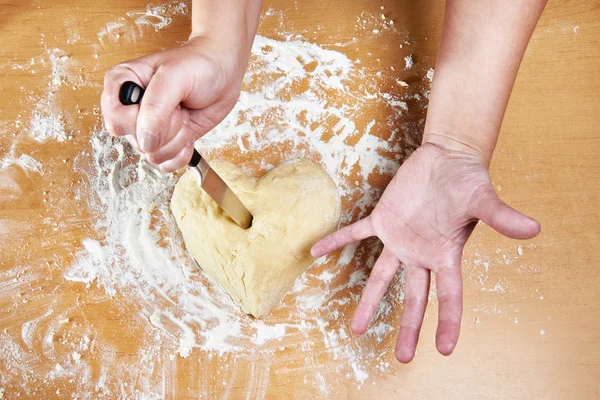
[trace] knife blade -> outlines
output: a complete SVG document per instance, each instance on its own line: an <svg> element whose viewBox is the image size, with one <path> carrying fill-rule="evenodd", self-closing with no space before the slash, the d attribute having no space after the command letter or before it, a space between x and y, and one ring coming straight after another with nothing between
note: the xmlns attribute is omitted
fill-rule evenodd
<svg viewBox="0 0 600 400"><path fill-rule="evenodd" d="M244 229L250 228L252 221L252 216L243 204L235 194L215 171L210 166L202 156L195 150L188 165L197 175L200 180L200 184L205 191L238 225Z"/></svg>
<svg viewBox="0 0 600 400"><path fill-rule="evenodd" d="M194 172L198 176L200 184L203 189L221 208L234 222L244 229L250 228L252 221L252 215L235 194L222 179L210 166L195 148L192 157L188 165ZM144 89L134 82L128 80L120 87L119 98L121 104L126 105L139 104L144 94Z"/></svg>

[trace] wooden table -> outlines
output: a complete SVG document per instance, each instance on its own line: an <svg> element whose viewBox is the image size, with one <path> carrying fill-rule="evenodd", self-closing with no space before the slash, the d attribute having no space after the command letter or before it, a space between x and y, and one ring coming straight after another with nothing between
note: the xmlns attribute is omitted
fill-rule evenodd
<svg viewBox="0 0 600 400"><path fill-rule="evenodd" d="M258 382L245 363L225 387L206 371L215 371L235 355L212 356L195 349L188 358L146 360L157 364L153 372L165 387L146 391L135 376L145 365L132 365L132 370L123 371L123 379L138 390L129 397L208 398L504 398L600 398L600 350L600 246L600 164L596 159L600 146L600 11L597 2L550 2L527 50L506 116L490 174L503 200L542 222L542 234L531 242L519 243L503 238L485 226L479 226L464 251L465 306L460 343L451 358L438 355L433 342L437 315L434 306L430 306L415 360L407 366L395 365L381 374L371 374L361 385L342 376L327 383L327 396L306 378L312 371L280 373L273 367ZM69 268L97 216L76 198L76 188L85 187L85 179L74 171L75 156L90 150L90 132L98 117L98 103L104 71L119 62L185 41L189 32L189 17L177 16L162 30L140 28L134 41L102 43L98 34L108 23L146 6L146 1L7 1L0 5L2 48L0 52L0 287L0 384L6 398L71 398L71 392L83 397L78 381L65 377L46 378L62 354L60 344L69 337L50 336L57 354L48 358L41 341L30 350L10 344L22 342L23 324L46 313L51 300L53 316L96 329L96 335L112 348L90 348L91 355L111 350L119 363L127 363L141 346L135 332L141 327L128 325L128 311L120 309L116 298L98 297L83 284L65 283L64 272ZM281 32L301 33L306 40L346 54L351 60L362 59L366 65L404 68L404 56L411 54L422 68L433 67L443 14L442 1L315 1L267 0L260 34L281 39ZM62 111L73 137L61 142L37 142L24 138L37 103L51 101ZM76 74L53 86L48 50L57 47L76 63ZM368 29L380 15L393 21L400 34L371 37ZM44 174L22 170L13 160L26 153L43 164ZM109 365L90 362L92 386L106 375L120 375ZM106 390L87 395L91 398L116 398L113 380ZM288 353L290 365L304 355ZM76 313L60 314L80 303ZM357 43L336 48L356 37ZM411 46L398 47L408 37Z"/></svg>

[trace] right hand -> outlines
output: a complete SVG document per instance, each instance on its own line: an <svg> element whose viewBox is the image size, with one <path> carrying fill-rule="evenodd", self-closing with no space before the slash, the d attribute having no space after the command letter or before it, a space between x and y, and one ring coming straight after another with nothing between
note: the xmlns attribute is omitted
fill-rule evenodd
<svg viewBox="0 0 600 400"><path fill-rule="evenodd" d="M247 62L247 55L233 51L206 37L193 37L183 47L158 52L117 65L108 72L105 77L101 103L105 126L112 136L125 136L135 149L165 172L172 172L186 165L192 156L194 142L221 122L237 102ZM119 100L120 86L127 81L132 81L146 89L141 105L122 105Z"/></svg>

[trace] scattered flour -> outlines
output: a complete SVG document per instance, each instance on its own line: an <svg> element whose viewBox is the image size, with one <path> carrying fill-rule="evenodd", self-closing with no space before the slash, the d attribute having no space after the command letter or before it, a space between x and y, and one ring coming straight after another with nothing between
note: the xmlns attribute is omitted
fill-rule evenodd
<svg viewBox="0 0 600 400"><path fill-rule="evenodd" d="M30 122L30 126L29 131L32 138L39 142L43 142L49 139L53 139L60 142L66 141L68 137L65 127L64 117L62 113L57 113L49 111L48 108L42 108L35 111L34 112Z"/></svg>
<svg viewBox="0 0 600 400"><path fill-rule="evenodd" d="M3 170L10 166L15 166L19 167L26 172L30 171L35 172L39 174L43 174L43 168L42 164L31 156L25 154L21 154L18 158L14 154L15 148L16 147L12 146L8 154L0 160L0 170Z"/></svg>
<svg viewBox="0 0 600 400"><path fill-rule="evenodd" d="M433 81L434 75L434 70L433 68L429 68L426 75L427 79L431 82Z"/></svg>
<svg viewBox="0 0 600 400"><path fill-rule="evenodd" d="M141 37L144 33L144 28L149 27L157 31L164 29L173 22L173 17L178 16L184 16L188 14L189 10L187 2L173 0L159 5L153 6L149 4L146 9L130 11L126 13L126 17L122 17L116 20L108 22L102 30L98 34L98 40L102 45L106 45L106 40L115 41L122 39L131 42Z"/></svg>
<svg viewBox="0 0 600 400"><path fill-rule="evenodd" d="M350 262L354 257L372 266L381 246L349 246L341 254L321 260L301 277L274 315L258 321L244 315L216 285L206 278L187 254L169 208L169 198L177 178L162 173L134 155L127 144L100 131L91 138L95 170L91 175L90 205L100 216L94 230L105 234L103 239L86 239L74 265L64 276L68 280L103 289L110 295L126 294L125 300L141 306L140 318L147 320L146 342L152 343L160 354L166 351L188 357L193 349L220 356L232 353L254 368L256 354L265 354L259 368L281 367L273 356L285 342L286 348L311 349L337 363L336 371L322 372L321 378L311 376L316 386L324 386L333 376L328 373L341 373L361 386L375 366L388 357L385 348L392 334L393 318L390 302L383 302L373 332L358 340L341 327L348 322L346 309L356 304L367 277L363 269L355 270ZM390 180L401 162L387 157L381 152L402 151L401 140L389 141L379 136L391 122L366 119L365 106L387 105L400 122L406 110L399 97L378 90L372 74L356 66L344 55L301 40L278 41L257 35L253 48L253 55L239 102L227 118L208 135L197 142L196 147L209 159L220 157L227 150L241 155L240 166L253 174L289 158L308 157L322 164L337 184L347 211L344 220L348 222L369 212L381 192L368 183L372 173ZM390 301L397 305L402 300L400 277L390 288ZM268 382L263 374L255 373L251 383L259 393ZM305 358L304 371L311 371L321 362L316 355ZM309 86L298 91L296 85L307 80ZM105 371L112 380L119 371ZM337 265L335 275L326 265ZM340 274L349 274L347 279L334 279ZM415 128L404 134L420 134ZM256 161L267 154L273 158ZM362 92L352 88L358 83Z"/></svg>
<svg viewBox="0 0 600 400"><path fill-rule="evenodd" d="M31 138L41 143L51 139L61 142L72 139L72 133L69 132L64 112L60 111L57 102L57 93L62 86L66 85L70 85L74 88L80 87L84 84L82 78L72 73L76 63L65 51L57 48L47 49L47 57L42 58L36 62L44 65L49 63L51 68L50 77L46 93L44 97L30 99L35 105L30 121L28 130Z"/></svg>

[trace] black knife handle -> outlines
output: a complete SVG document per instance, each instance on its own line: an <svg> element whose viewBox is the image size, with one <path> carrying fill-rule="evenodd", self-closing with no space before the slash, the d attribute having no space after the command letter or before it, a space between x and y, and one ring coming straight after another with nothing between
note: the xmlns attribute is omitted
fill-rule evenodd
<svg viewBox="0 0 600 400"><path fill-rule="evenodd" d="M131 81L126 81L121 87L119 93L119 99L122 105L127 105L140 104L140 103L145 91L142 87Z"/></svg>
<svg viewBox="0 0 600 400"><path fill-rule="evenodd" d="M123 83L119 91L119 99L121 103L126 106L136 104L140 104L145 91L143 88L134 82L128 81ZM191 159L188 164L191 167L196 167L201 159L201 155L194 148Z"/></svg>

